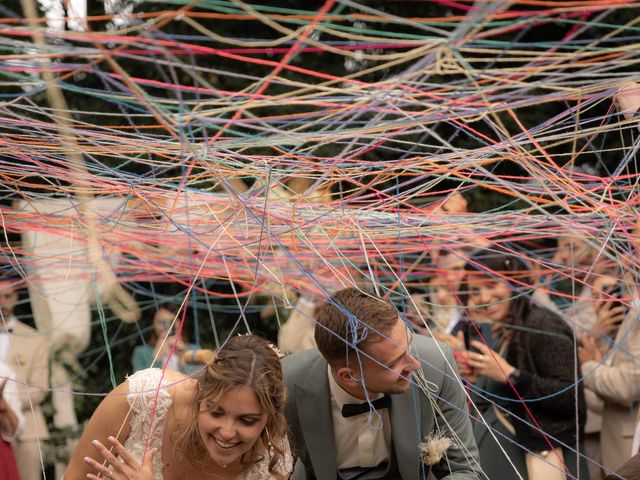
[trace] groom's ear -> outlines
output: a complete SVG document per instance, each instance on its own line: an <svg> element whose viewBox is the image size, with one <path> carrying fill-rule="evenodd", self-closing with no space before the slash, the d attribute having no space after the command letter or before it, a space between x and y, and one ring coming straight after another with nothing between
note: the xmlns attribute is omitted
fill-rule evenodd
<svg viewBox="0 0 640 480"><path fill-rule="evenodd" d="M336 377L340 384L345 386L352 387L356 387L360 386L361 381L360 374L349 367L344 366L336 369Z"/></svg>

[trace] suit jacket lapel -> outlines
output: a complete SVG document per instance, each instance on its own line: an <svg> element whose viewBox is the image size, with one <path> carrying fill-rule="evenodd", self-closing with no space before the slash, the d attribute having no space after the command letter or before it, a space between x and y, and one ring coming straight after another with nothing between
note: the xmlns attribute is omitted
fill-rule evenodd
<svg viewBox="0 0 640 480"><path fill-rule="evenodd" d="M335 480L337 476L337 469L336 450L331 409L330 394L327 373L327 364L323 361L318 361L312 366L307 377L308 381L303 385L298 385L297 405L299 418L308 453L312 464L315 475L318 480Z"/></svg>
<svg viewBox="0 0 640 480"><path fill-rule="evenodd" d="M413 480L419 478L420 464L419 445L422 441L421 434L419 431L419 426L421 422L420 407L420 393L413 388L400 395L393 395L390 410L390 417L391 421L393 446L401 475L403 480Z"/></svg>

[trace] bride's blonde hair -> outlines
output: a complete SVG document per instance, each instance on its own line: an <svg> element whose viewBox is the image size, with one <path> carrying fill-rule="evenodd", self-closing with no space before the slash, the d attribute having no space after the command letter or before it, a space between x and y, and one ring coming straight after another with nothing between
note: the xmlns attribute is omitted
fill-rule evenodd
<svg viewBox="0 0 640 480"><path fill-rule="evenodd" d="M284 465L284 445L287 427L284 412L286 393L280 361L277 354L265 339L252 335L242 335L230 338L224 346L216 353L214 358L197 377L198 389L193 399L189 419L175 429L172 437L177 461L186 461L195 465L201 465L208 454L200 436L198 428L198 417L201 403L205 401L219 401L229 390L247 385L254 390L267 417L266 425L260 436L261 442L257 441L251 449L240 460L248 466L262 459L264 454L269 457L269 473L278 480L285 480L288 476L287 472L280 471ZM258 450L264 445L264 453Z"/></svg>

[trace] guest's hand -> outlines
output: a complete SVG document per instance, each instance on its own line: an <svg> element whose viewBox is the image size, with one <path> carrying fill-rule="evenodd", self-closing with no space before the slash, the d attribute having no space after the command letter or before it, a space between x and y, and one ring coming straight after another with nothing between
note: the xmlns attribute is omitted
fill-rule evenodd
<svg viewBox="0 0 640 480"><path fill-rule="evenodd" d="M4 398L4 390L8 380L5 378L0 387L0 433L12 437L14 436L19 425L19 422L16 414Z"/></svg>
<svg viewBox="0 0 640 480"><path fill-rule="evenodd" d="M615 95L615 102L618 109L623 113L624 117L628 120L632 119L635 114L640 110L640 84L633 82L626 82Z"/></svg>
<svg viewBox="0 0 640 480"><path fill-rule="evenodd" d="M185 352L186 348L184 341L180 338L174 335L173 335L166 338L166 342L162 343L162 339L158 341L158 345L154 352L154 356L157 356L158 360L164 360L170 355L173 349L174 355L181 356ZM174 342L175 344L175 350L174 347Z"/></svg>
<svg viewBox="0 0 640 480"><path fill-rule="evenodd" d="M441 209L449 213L467 213L468 202L461 193L456 193L450 196L441 204Z"/></svg>
<svg viewBox="0 0 640 480"><path fill-rule="evenodd" d="M109 437L109 440L113 447L114 454L98 440L94 440L92 443L106 462L106 466L89 457L85 457L84 461L98 471L101 476L91 474L87 474L87 478L94 480L108 478L112 480L153 480L153 473L152 462L154 457L157 452L157 448L152 448L145 456L142 466L125 447L115 437ZM111 468L107 467L110 463Z"/></svg>
<svg viewBox="0 0 640 480"><path fill-rule="evenodd" d="M182 356L181 361L182 364L199 365L207 365L213 362L215 358L215 351L208 349L198 349L186 351Z"/></svg>
<svg viewBox="0 0 640 480"><path fill-rule="evenodd" d="M485 376L501 383L507 383L507 378L516 368L510 364L498 353L476 340L471 340L471 345L481 353L470 351L468 352L469 360L469 364L474 370L477 375Z"/></svg>
<svg viewBox="0 0 640 480"><path fill-rule="evenodd" d="M179 354L180 355L185 352L186 349L186 345L181 337L173 336L169 337L167 344L168 343L170 347L175 343L175 354Z"/></svg>
<svg viewBox="0 0 640 480"><path fill-rule="evenodd" d="M579 349L578 352L579 359L582 364L586 363L588 361L595 361L601 363L603 359L603 355L599 349L595 338L591 336L584 336L581 341L582 345Z"/></svg>
<svg viewBox="0 0 640 480"><path fill-rule="evenodd" d="M600 303L596 307L597 318L591 330L592 335L597 338L600 338L605 336L614 337L620 325L626 316L627 310L625 306L615 300L611 300Z"/></svg>
<svg viewBox="0 0 640 480"><path fill-rule="evenodd" d="M451 336L455 341L452 345L454 355L458 368L459 374L464 378L471 383L474 383L478 380L474 370L469 363L469 352L465 349L464 335L463 331L459 331L455 337Z"/></svg>
<svg viewBox="0 0 640 480"><path fill-rule="evenodd" d="M452 347L453 350L459 350L459 339L456 337L447 333L440 332L436 332L433 336L435 339ZM464 348L464 343L461 347Z"/></svg>

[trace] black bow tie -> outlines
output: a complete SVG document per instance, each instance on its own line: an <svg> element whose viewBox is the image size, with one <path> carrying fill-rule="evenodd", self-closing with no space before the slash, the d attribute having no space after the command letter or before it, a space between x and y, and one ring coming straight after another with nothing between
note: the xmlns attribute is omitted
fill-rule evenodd
<svg viewBox="0 0 640 480"><path fill-rule="evenodd" d="M388 395L386 395L370 403L367 402L354 404L344 404L342 408L342 417L347 418L369 412L372 408L376 410L384 409L389 407L391 403L391 397Z"/></svg>

